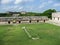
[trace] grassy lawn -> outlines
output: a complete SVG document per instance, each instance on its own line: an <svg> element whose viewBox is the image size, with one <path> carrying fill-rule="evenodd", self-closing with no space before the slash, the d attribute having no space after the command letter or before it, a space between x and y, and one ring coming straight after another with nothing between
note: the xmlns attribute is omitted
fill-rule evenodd
<svg viewBox="0 0 60 45"><path fill-rule="evenodd" d="M0 45L60 45L60 27L58 26L53 25L44 23L40 23L42 24L26 24L12 25L0 25ZM32 36L33 37L39 36L38 37L40 38L37 40L33 40L28 37L24 31L25 30L21 30L23 29L21 28L25 26L29 32Z"/></svg>

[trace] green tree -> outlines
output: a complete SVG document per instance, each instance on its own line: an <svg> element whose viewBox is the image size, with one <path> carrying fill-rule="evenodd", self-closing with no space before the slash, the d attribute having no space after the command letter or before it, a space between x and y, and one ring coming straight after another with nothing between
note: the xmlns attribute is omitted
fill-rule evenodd
<svg viewBox="0 0 60 45"><path fill-rule="evenodd" d="M44 11L42 15L44 16L48 16L48 18L52 18L52 13L57 11L54 9L49 9L45 11Z"/></svg>

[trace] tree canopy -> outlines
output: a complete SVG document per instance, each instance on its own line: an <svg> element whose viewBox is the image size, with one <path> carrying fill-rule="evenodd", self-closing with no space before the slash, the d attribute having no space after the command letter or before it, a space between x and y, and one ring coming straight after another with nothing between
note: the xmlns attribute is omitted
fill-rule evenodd
<svg viewBox="0 0 60 45"><path fill-rule="evenodd" d="M54 9L49 9L45 11L41 14L44 16L47 16L48 18L52 18L52 13L57 11Z"/></svg>

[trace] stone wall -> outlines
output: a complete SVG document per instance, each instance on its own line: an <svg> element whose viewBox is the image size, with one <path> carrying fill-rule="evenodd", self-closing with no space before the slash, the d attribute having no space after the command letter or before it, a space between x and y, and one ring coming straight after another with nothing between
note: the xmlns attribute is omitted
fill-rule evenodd
<svg viewBox="0 0 60 45"><path fill-rule="evenodd" d="M0 17L0 22L9 22L7 21L13 22L15 19L16 23L20 23L18 22L22 23L25 22L23 23L30 22L40 22L45 20L46 22L48 19L48 17L44 16L22 16L18 17Z"/></svg>
<svg viewBox="0 0 60 45"><path fill-rule="evenodd" d="M56 23L60 22L60 12L54 12L56 13L52 13L52 21L54 22L58 22Z"/></svg>

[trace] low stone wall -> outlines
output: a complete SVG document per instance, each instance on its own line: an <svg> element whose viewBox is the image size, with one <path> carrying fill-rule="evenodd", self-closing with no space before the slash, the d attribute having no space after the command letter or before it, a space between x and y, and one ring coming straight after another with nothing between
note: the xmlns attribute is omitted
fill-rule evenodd
<svg viewBox="0 0 60 45"><path fill-rule="evenodd" d="M10 21L10 23L6 22L0 22L0 24L17 24L24 23L40 23L45 21L20 21L20 22L20 23L19 22L19 21L16 22L14 22ZM46 20L45 22L47 22Z"/></svg>
<svg viewBox="0 0 60 45"><path fill-rule="evenodd" d="M0 24L8 24L8 22L0 22Z"/></svg>
<svg viewBox="0 0 60 45"><path fill-rule="evenodd" d="M17 23L15 24L24 23L35 23L44 22L49 20L48 17L44 16L22 16L18 17L0 17L0 24L12 24Z"/></svg>

